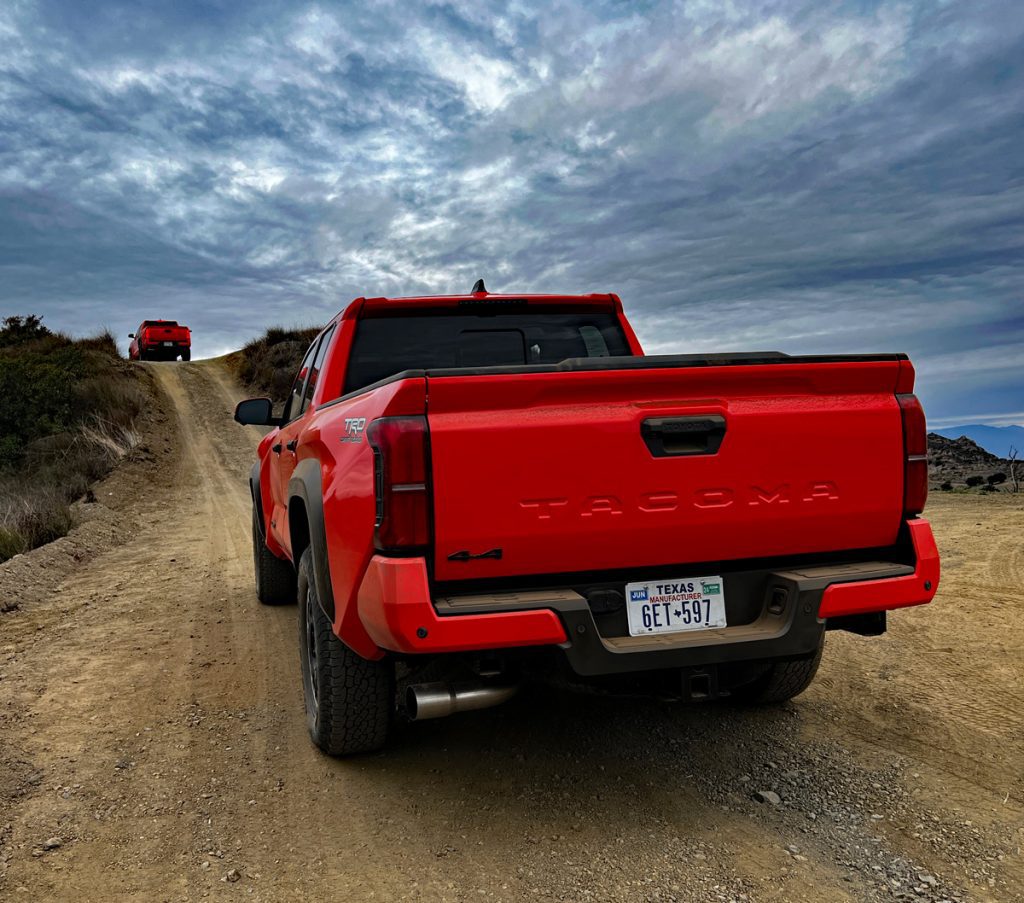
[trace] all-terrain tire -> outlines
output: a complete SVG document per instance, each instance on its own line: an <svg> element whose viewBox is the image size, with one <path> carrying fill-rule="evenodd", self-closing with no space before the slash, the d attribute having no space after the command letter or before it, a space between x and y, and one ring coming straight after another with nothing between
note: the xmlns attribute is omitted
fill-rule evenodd
<svg viewBox="0 0 1024 903"><path fill-rule="evenodd" d="M190 362L190 349L186 349L181 352L181 358L182 362Z"/></svg>
<svg viewBox="0 0 1024 903"><path fill-rule="evenodd" d="M807 689L814 679L822 657L824 645L824 634L815 653L811 658L771 663L765 672L755 680L732 691L732 698L740 703L760 705L781 703L792 699Z"/></svg>
<svg viewBox="0 0 1024 903"><path fill-rule="evenodd" d="M256 593L258 600L265 605L278 605L293 604L296 600L296 574L290 562L278 558L267 548L259 519L260 515L254 503L252 513L252 535Z"/></svg>
<svg viewBox="0 0 1024 903"><path fill-rule="evenodd" d="M395 710L394 667L390 660L371 661L361 657L335 636L328 618L321 607L313 577L311 550L307 548L301 557L298 572L299 612L299 646L305 708L308 728L313 742L328 755L337 756L376 751L385 745Z"/></svg>

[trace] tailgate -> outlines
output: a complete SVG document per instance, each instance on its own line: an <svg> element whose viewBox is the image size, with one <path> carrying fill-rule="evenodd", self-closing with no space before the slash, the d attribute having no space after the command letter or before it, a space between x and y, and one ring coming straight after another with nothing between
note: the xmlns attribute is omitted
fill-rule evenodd
<svg viewBox="0 0 1024 903"><path fill-rule="evenodd" d="M434 572L437 580L481 579L525 575L574 573L879 547L895 543L902 510L903 444L900 410L894 395L901 358L891 355L857 359L782 358L774 362L702 365L645 359L605 359L600 368L522 368L458 374L454 371L428 372L428 408L434 493Z"/></svg>
<svg viewBox="0 0 1024 903"><path fill-rule="evenodd" d="M186 327L178 326L152 326L146 328L145 333L147 342L156 343L170 341L180 344L189 341L189 335Z"/></svg>

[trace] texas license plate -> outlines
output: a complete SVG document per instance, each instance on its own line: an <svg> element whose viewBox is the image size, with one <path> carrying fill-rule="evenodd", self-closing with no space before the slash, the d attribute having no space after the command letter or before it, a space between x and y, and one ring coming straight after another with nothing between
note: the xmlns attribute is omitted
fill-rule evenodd
<svg viewBox="0 0 1024 903"><path fill-rule="evenodd" d="M173 347L174 342L170 341L165 341L161 344L166 347Z"/></svg>
<svg viewBox="0 0 1024 903"><path fill-rule="evenodd" d="M713 629L727 626L724 598L724 585L721 576L672 579L626 584L626 592L629 633L634 636L664 633Z"/></svg>

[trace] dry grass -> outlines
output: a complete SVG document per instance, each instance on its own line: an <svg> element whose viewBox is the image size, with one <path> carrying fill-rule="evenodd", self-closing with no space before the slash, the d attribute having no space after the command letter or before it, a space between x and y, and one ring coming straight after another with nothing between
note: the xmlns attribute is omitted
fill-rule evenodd
<svg viewBox="0 0 1024 903"><path fill-rule="evenodd" d="M76 521L69 505L89 492L90 483L103 477L140 442L136 430L93 415L89 423L79 426L75 431L58 434L44 441L35 442L25 458L23 473L8 472L0 476L0 562L67 534Z"/></svg>
<svg viewBox="0 0 1024 903"><path fill-rule="evenodd" d="M139 435L134 429L122 426L94 414L93 422L80 428L79 438L86 448L105 459L111 464L115 464L139 444Z"/></svg>
<svg viewBox="0 0 1024 903"><path fill-rule="evenodd" d="M0 482L0 562L63 536L73 527L75 521L69 506L65 491L61 487L51 484L25 486L10 479Z"/></svg>

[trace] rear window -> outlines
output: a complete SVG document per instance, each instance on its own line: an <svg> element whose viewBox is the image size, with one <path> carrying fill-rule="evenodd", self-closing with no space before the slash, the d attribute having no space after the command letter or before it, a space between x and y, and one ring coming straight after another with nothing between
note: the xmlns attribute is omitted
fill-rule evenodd
<svg viewBox="0 0 1024 903"><path fill-rule="evenodd" d="M140 328L153 327L177 327L179 324L175 321L145 321Z"/></svg>
<svg viewBox="0 0 1024 903"><path fill-rule="evenodd" d="M472 368L503 365L552 364L571 358L630 355L630 351L620 324L614 315L600 312L559 313L516 312L479 315L472 313L432 313L363 319L359 321L347 371L344 392L351 392L405 370L448 368Z"/></svg>

